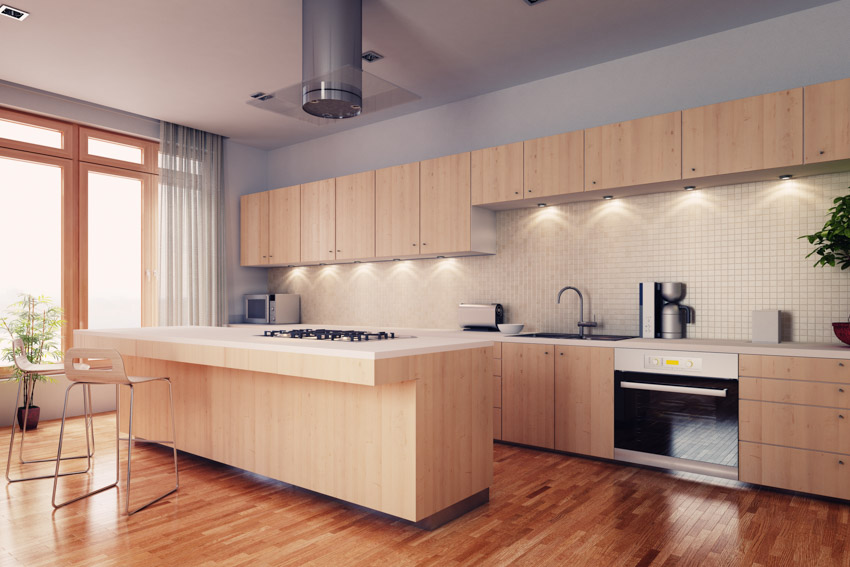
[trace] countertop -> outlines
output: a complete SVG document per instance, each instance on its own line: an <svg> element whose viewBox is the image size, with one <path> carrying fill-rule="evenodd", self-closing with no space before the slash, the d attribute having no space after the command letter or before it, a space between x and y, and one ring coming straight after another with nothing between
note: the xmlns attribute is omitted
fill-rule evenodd
<svg viewBox="0 0 850 567"><path fill-rule="evenodd" d="M776 344L761 344L744 341L698 339L683 339L675 340L634 338L617 341L599 341L572 339L560 339L525 337L521 335L506 335L496 332L465 331L458 329L427 329L337 325L306 324L294 325L242 325L231 325L232 328L254 328L258 334L267 329L322 328L393 331L400 335L415 336L419 339L439 339L464 341L491 341L580 346L706 352L823 358L850 359L850 346L842 344L824 343L799 343L787 342ZM401 341L381 341L381 343L396 343ZM396 350L388 347L386 352ZM403 349L404 345L399 345L398 349Z"/></svg>

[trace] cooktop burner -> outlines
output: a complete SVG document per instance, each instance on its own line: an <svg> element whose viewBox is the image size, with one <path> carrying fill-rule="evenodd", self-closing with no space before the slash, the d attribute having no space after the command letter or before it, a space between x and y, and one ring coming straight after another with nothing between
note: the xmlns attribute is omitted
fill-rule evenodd
<svg viewBox="0 0 850 567"><path fill-rule="evenodd" d="M288 330L283 329L279 330L265 330L261 336L270 337L300 339L329 340L347 341L354 342L374 340L385 340L398 338L394 332L387 332L381 331L375 332L351 330L319 329L298 329Z"/></svg>

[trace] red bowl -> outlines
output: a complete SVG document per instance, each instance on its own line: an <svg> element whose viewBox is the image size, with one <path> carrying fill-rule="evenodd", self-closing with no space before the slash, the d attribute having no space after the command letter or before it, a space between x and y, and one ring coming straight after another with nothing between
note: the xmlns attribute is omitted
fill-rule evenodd
<svg viewBox="0 0 850 567"><path fill-rule="evenodd" d="M850 345L850 322L833 322L833 327L834 333L839 340L846 344Z"/></svg>

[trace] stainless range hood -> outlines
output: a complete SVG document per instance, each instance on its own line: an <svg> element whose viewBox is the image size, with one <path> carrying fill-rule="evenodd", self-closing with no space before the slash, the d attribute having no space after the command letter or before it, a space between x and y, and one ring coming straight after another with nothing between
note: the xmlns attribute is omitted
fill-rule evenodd
<svg viewBox="0 0 850 567"><path fill-rule="evenodd" d="M302 107L305 112L322 118L341 119L358 116L362 108L362 0L302 0Z"/></svg>

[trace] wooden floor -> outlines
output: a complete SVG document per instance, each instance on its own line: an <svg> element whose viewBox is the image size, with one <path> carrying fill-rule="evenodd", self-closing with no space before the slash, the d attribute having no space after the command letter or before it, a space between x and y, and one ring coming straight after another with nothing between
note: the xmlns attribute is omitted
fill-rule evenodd
<svg viewBox="0 0 850 567"><path fill-rule="evenodd" d="M5 485L5 500L0 505L0 566L211 565L215 566L306 565L348 566L461 565L675 566L761 565L850 566L850 505L753 488L733 482L651 471L497 444L495 448L495 476L490 503L433 532L425 532L399 521L209 461L181 454L181 488L177 494L129 518L118 512L124 492L113 489L55 511L50 504L52 481L43 480ZM98 440L94 478L69 477L59 495L108 482L114 473L114 416L96 416ZM167 450L138 446L133 461L133 500L168 486ZM45 422L28 440L29 457L54 451L59 425ZM8 447L9 428L0 430L0 447ZM78 432L71 447L79 451L84 438ZM71 429L79 431L83 425L78 419Z"/></svg>

